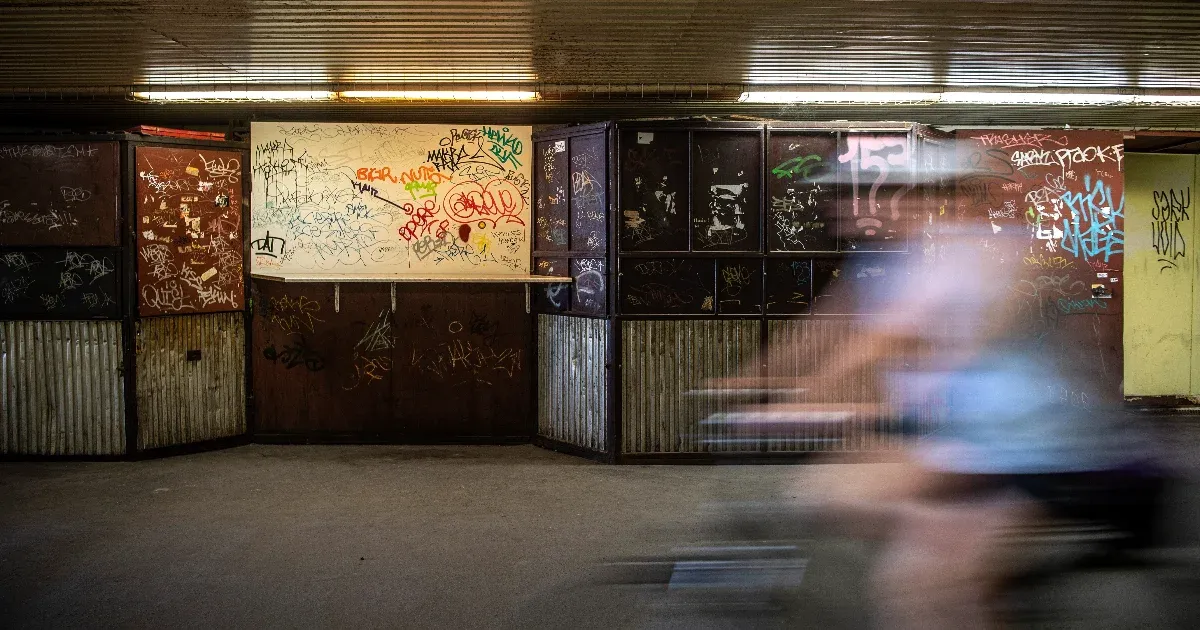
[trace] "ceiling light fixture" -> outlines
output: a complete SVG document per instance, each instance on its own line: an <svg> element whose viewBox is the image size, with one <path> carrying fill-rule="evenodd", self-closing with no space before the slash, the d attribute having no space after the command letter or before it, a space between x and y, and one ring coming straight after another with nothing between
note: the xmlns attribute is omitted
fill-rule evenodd
<svg viewBox="0 0 1200 630"><path fill-rule="evenodd" d="M1200 95L1158 94L1143 94L1134 97L1133 102L1136 104L1156 106L1200 106Z"/></svg>
<svg viewBox="0 0 1200 630"><path fill-rule="evenodd" d="M941 94L940 103L953 104L997 105L1032 105L1067 106L1125 105L1133 103L1134 96L1108 93L1025 92L977 91L946 91Z"/></svg>
<svg viewBox="0 0 1200 630"><path fill-rule="evenodd" d="M531 91L453 90L348 90L338 93L341 97L350 99L383 100L436 101L531 101L539 99L539 93Z"/></svg>
<svg viewBox="0 0 1200 630"><path fill-rule="evenodd" d="M1089 92L983 91L966 91L951 90L943 92L879 91L755 91L742 93L739 102L757 104L809 104L813 105L834 104L864 105L899 104L932 105L936 104L973 105L1108 106L1200 106L1200 93L1186 94L1125 94Z"/></svg>
<svg viewBox="0 0 1200 630"><path fill-rule="evenodd" d="M761 104L883 104L906 103L924 103L937 101L939 94L935 92L893 92L881 91L760 91L742 92L738 102Z"/></svg>
<svg viewBox="0 0 1200 630"><path fill-rule="evenodd" d="M336 99L337 93L332 91L262 90L232 90L230 91L139 91L131 93L133 97L141 100L156 101L324 101Z"/></svg>

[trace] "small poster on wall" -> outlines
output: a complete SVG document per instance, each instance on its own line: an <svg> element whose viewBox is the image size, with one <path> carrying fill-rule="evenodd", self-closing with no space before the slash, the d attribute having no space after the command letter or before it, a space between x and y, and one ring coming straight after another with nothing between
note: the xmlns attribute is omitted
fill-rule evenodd
<svg viewBox="0 0 1200 630"><path fill-rule="evenodd" d="M532 145L529 126L396 125L312 123L252 123L252 271L262 273L393 273L401 275L503 276L528 274L530 253Z"/></svg>

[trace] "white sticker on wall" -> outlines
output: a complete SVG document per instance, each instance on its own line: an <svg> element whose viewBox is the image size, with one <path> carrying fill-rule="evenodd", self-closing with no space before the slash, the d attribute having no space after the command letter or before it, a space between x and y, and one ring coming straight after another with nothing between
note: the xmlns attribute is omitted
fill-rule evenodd
<svg viewBox="0 0 1200 630"><path fill-rule="evenodd" d="M654 135L653 132L637 132L637 144L652 144Z"/></svg>
<svg viewBox="0 0 1200 630"><path fill-rule="evenodd" d="M1096 274L1098 278L1106 278L1110 275L1106 272L1099 272Z"/></svg>
<svg viewBox="0 0 1200 630"><path fill-rule="evenodd" d="M567 147L566 140L560 140L555 142L554 148L554 152L557 153L565 152Z"/></svg>

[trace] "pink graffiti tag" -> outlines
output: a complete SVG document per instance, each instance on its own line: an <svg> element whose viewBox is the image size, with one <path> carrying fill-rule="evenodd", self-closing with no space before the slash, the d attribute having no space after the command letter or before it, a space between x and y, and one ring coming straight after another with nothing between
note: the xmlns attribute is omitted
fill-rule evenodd
<svg viewBox="0 0 1200 630"><path fill-rule="evenodd" d="M851 164L851 181L854 191L852 199L853 213L858 227L866 228L863 232L869 236L874 235L877 229L882 227L882 222L875 218L879 209L876 199L879 188L887 181L892 166L903 167L907 165L909 156L906 137L898 137L859 135L851 135L846 138L847 148L845 153L838 155L838 162ZM878 174L868 193L868 205L869 217L865 211L860 213L860 199L858 192L860 171L875 169ZM890 217L894 222L900 219L900 198L907 192L902 189L894 193L889 201Z"/></svg>

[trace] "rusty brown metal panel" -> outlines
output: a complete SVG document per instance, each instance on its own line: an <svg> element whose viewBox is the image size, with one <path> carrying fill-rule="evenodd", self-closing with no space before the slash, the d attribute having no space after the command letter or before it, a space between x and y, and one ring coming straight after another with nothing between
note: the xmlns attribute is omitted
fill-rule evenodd
<svg viewBox="0 0 1200 630"><path fill-rule="evenodd" d="M607 428L606 353L608 341L606 320L552 315L538 315L538 435L599 452L607 451Z"/></svg>
<svg viewBox="0 0 1200 630"><path fill-rule="evenodd" d="M0 321L0 452L10 454L65 455L119 455L125 452L122 332L120 323L111 321Z"/></svg>
<svg viewBox="0 0 1200 630"><path fill-rule="evenodd" d="M241 310L244 302L242 228L242 153L205 149L138 146L136 150L137 242L139 312L142 316Z"/></svg>
<svg viewBox="0 0 1200 630"><path fill-rule="evenodd" d="M139 451L240 435L246 432L245 403L245 325L242 313L219 313L141 319L136 325L136 385Z"/></svg>
<svg viewBox="0 0 1200 630"><path fill-rule="evenodd" d="M115 246L119 244L118 229L119 204L118 145L114 142L76 143L0 144L0 245Z"/></svg>
<svg viewBox="0 0 1200 630"><path fill-rule="evenodd" d="M760 341L759 320L633 320L622 322L622 453L685 453L757 450L758 444L730 441L735 437L729 430L712 428L700 422L717 413L732 411L734 406L727 400L704 392L712 387L706 380L737 376L754 361Z"/></svg>
<svg viewBox="0 0 1200 630"><path fill-rule="evenodd" d="M1044 359L1050 360L1070 385L1064 397L1120 404L1123 373L1122 322L1124 247L1124 148L1122 134L1110 131L1019 131L957 130L958 169L969 174L957 178L957 219L993 228L995 235L981 251L990 269L1009 286L1013 330L1032 342Z"/></svg>

